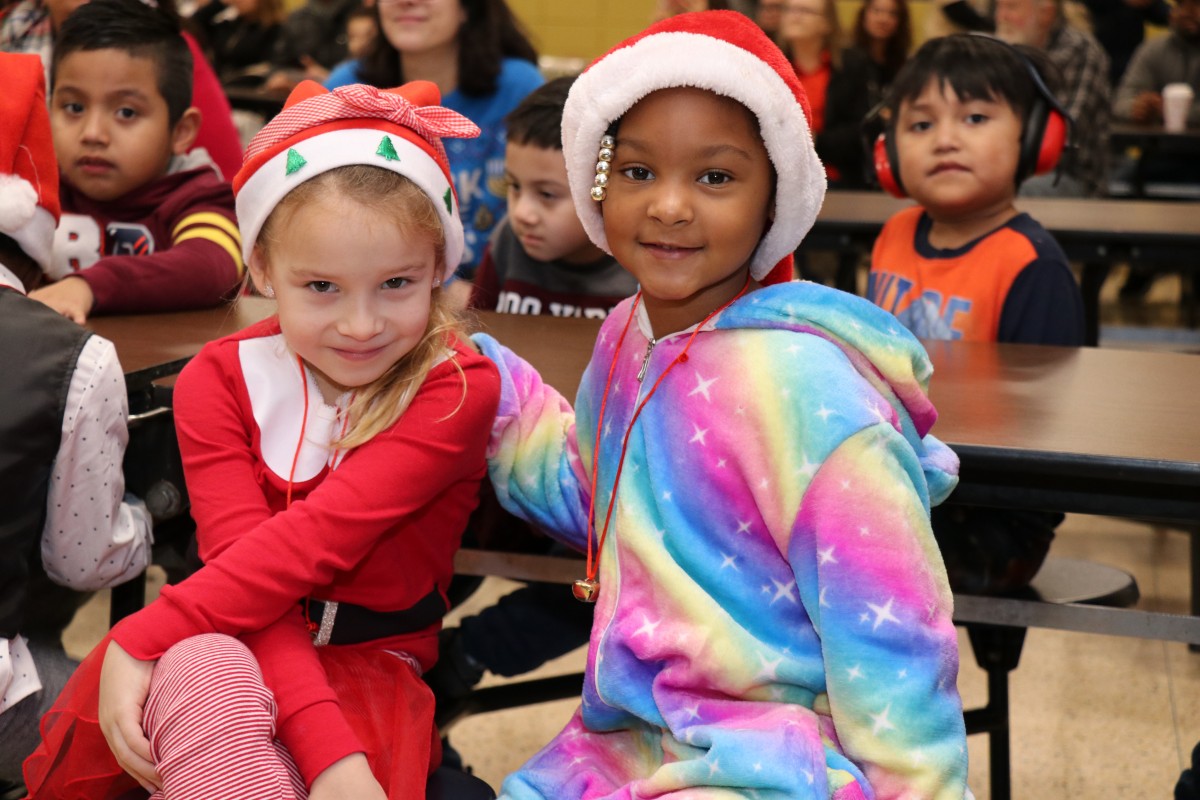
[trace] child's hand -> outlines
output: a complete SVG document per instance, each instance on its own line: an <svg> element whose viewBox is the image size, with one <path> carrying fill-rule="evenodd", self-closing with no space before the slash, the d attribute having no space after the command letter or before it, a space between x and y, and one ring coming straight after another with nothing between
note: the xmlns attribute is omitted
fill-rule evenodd
<svg viewBox="0 0 1200 800"><path fill-rule="evenodd" d="M340 800L344 798L355 798L355 800L387 800L387 796L370 771L365 755L357 753L336 761L317 776L312 785L308 800Z"/></svg>
<svg viewBox="0 0 1200 800"><path fill-rule="evenodd" d="M86 280L68 277L32 292L28 296L45 304L62 315L81 325L85 322L95 303L94 294Z"/></svg>
<svg viewBox="0 0 1200 800"><path fill-rule="evenodd" d="M143 708L149 693L150 681L155 662L135 659L115 642L110 642L106 652L101 672L98 717L103 735L121 767L132 776L148 791L152 792L161 787L161 779L154 767L149 743L142 729Z"/></svg>

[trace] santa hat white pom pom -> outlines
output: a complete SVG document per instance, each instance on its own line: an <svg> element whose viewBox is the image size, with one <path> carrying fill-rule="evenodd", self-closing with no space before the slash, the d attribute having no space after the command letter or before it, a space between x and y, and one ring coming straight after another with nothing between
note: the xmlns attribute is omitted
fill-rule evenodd
<svg viewBox="0 0 1200 800"><path fill-rule="evenodd" d="M34 188L26 181L14 175L8 174L0 174L0 231L16 231L25 227L32 220L35 210L38 206L38 195Z"/></svg>

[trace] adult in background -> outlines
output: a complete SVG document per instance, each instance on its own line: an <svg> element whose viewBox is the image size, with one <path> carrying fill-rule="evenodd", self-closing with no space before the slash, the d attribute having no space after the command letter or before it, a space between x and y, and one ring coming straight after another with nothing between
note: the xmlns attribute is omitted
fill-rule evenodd
<svg viewBox="0 0 1200 800"><path fill-rule="evenodd" d="M783 4L783 0L760 0L756 3L754 18L756 23L767 35L773 39L777 36L781 22Z"/></svg>
<svg viewBox="0 0 1200 800"><path fill-rule="evenodd" d="M1193 88L1193 100L1187 114L1187 127L1200 127L1200 0L1178 0L1171 11L1171 30L1168 34L1144 42L1134 54L1116 92L1113 108L1115 118L1150 125L1161 125L1163 121L1162 89L1169 83L1187 83ZM1140 166L1126 157L1114 168L1128 174L1140 168L1143 181L1180 184L1200 184L1200 161L1185 154L1142 154ZM1137 301L1145 297L1159 272L1145 265L1132 268L1120 290L1121 301Z"/></svg>
<svg viewBox="0 0 1200 800"><path fill-rule="evenodd" d="M184 37L194 58L192 104L200 110L202 119L199 133L193 149L204 148L226 178L233 176L242 164L242 145L232 118L232 111L215 73L194 37L185 32ZM52 59L54 38L63 21L78 7L85 4L88 0L19 0L0 9L0 52L33 53L40 55L49 84L49 70ZM179 17L173 0L160 0L152 4L178 21Z"/></svg>
<svg viewBox="0 0 1200 800"><path fill-rule="evenodd" d="M445 141L466 235L466 247L458 276L471 279L494 226L506 213L507 186L504 175L505 137L503 118L544 81L536 66L537 54L505 0L377 0L380 34L364 58L339 65L325 82L329 89L360 82L384 89L417 79L435 82L441 93L442 105L470 118L482 131L477 139L455 139ZM470 286L464 281L461 291L469 294Z"/></svg>
<svg viewBox="0 0 1200 800"><path fill-rule="evenodd" d="M1110 62L1109 76L1111 85L1115 86L1120 82L1133 54L1145 39L1145 24L1164 26L1168 25L1170 8L1166 0L1082 0L1091 17L1093 34L1109 56Z"/></svg>
<svg viewBox="0 0 1200 800"><path fill-rule="evenodd" d="M1022 185L1021 194L1025 196L1096 196L1105 192L1110 112L1109 59L1101 45L1090 33L1069 26L1063 14L1063 0L996 0L996 35L1011 44L1024 45L1044 52L1060 74L1058 100L1077 124L1072 132L1074 151L1064 165L1061 175L1033 176Z"/></svg>
<svg viewBox="0 0 1200 800"><path fill-rule="evenodd" d="M808 96L812 114L812 127L817 153L825 167L832 188L864 186L865 150L860 132L861 121L870 109L871 66L866 53L854 48L843 49L841 31L835 0L785 0L778 38Z"/></svg>
<svg viewBox="0 0 1200 800"><path fill-rule="evenodd" d="M1159 124L1163 119L1162 89L1169 83L1187 83L1192 87L1194 95L1187 117L1188 127L1200 126L1200 0L1178 0L1171 12L1171 29L1169 33L1143 43L1135 53L1117 90L1113 110L1116 118L1140 123Z"/></svg>
<svg viewBox="0 0 1200 800"><path fill-rule="evenodd" d="M191 23L203 36L205 45L219 78L224 84L235 83L257 85L265 78L265 70L277 41L286 15L282 0L204 0L196 8L189 19Z"/></svg>
<svg viewBox="0 0 1200 800"><path fill-rule="evenodd" d="M288 91L303 79L324 81L334 67L346 59L348 52L347 26L350 15L360 4L360 0L308 0L305 4L291 12L286 19L271 57L273 71L264 83L268 89L281 92Z"/></svg>
<svg viewBox="0 0 1200 800"><path fill-rule="evenodd" d="M896 75L907 59L912 45L911 18L907 0L865 0L857 15L853 35L853 46L867 55L871 69L871 84L872 106L881 101Z"/></svg>

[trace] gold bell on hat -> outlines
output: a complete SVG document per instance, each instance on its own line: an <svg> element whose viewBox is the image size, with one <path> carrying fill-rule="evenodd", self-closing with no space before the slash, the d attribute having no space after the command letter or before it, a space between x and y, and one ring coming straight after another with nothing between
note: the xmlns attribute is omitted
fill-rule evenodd
<svg viewBox="0 0 1200 800"><path fill-rule="evenodd" d="M600 586L598 581L590 579L580 579L575 581L572 587L572 591L575 598L580 601L586 603L595 603L598 597Z"/></svg>

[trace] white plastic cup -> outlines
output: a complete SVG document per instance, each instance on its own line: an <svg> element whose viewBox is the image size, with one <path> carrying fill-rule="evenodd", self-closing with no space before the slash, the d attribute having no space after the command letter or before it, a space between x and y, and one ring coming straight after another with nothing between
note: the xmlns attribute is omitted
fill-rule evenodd
<svg viewBox="0 0 1200 800"><path fill-rule="evenodd" d="M1191 86L1185 82L1167 84L1162 90L1164 127L1167 132L1182 132L1186 129L1188 113L1194 97L1194 92Z"/></svg>

